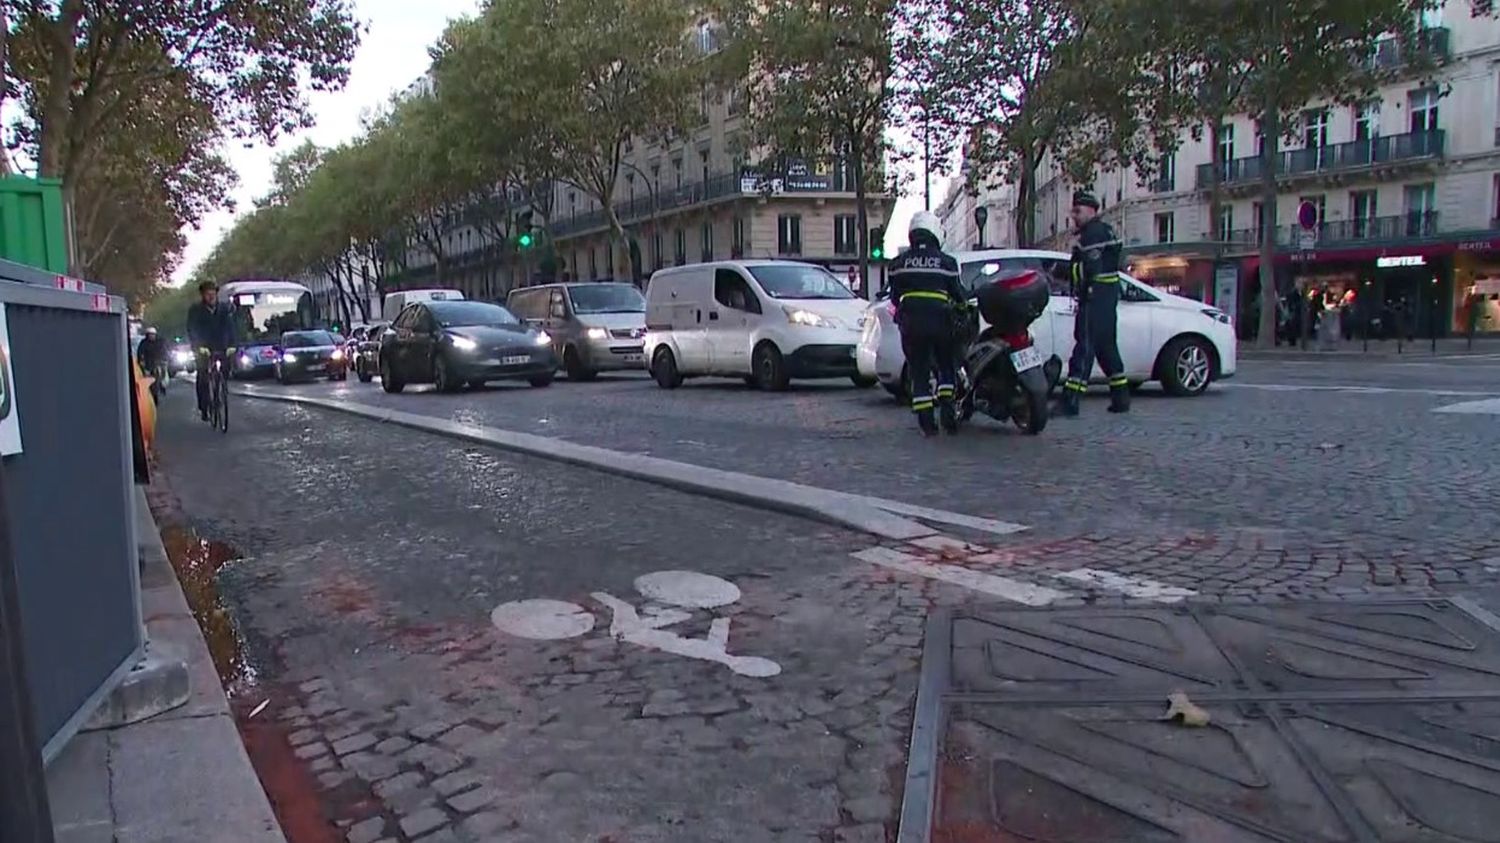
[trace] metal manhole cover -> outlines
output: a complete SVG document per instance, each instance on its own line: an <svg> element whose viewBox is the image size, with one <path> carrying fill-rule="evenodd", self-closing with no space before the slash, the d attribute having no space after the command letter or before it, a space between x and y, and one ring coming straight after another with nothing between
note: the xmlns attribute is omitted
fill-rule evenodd
<svg viewBox="0 0 1500 843"><path fill-rule="evenodd" d="M1500 631L1486 624L1493 617L1444 600L1362 604L1299 604L1129 610L1021 610L969 615L934 615L929 625L900 833L900 843L995 841L1054 843L1153 843L1159 841L1382 843L1389 841L1500 841ZM1168 692L1183 689L1212 716L1209 725L1196 729L1162 721Z"/></svg>

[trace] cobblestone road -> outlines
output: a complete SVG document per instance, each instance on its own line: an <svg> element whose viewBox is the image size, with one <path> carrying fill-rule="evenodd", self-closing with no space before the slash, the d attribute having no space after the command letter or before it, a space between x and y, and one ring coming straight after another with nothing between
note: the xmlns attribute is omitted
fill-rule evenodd
<svg viewBox="0 0 1500 843"><path fill-rule="evenodd" d="M1237 381L1195 401L1142 394L1129 418L1108 417L1096 398L1079 421L1057 421L1037 439L981 423L956 440L922 441L882 392L813 386L774 396L709 381L669 393L638 377L436 396L421 389L390 397L373 385L311 385L292 389L1028 524L1028 531L977 545L941 541L871 550L870 537L318 410L241 399L228 438L184 419L188 389L175 390L163 412L164 501L175 516L242 555L221 577L288 745L319 781L325 809L349 841L885 841L892 832L924 617L932 606L980 603L1021 593L1044 603L1332 598L1489 591L1500 578L1500 470L1493 461L1496 416L1432 413L1439 406L1500 395L1499 367L1474 360L1366 363L1249 362ZM732 581L743 596L729 607L695 611L673 631L710 641L714 616L730 619L729 653L776 660L781 674L763 679L618 640L597 591L636 602L636 577L659 570L699 571ZM497 632L489 614L498 604L531 598L571 601L598 618L592 633L559 641L534 641Z"/></svg>

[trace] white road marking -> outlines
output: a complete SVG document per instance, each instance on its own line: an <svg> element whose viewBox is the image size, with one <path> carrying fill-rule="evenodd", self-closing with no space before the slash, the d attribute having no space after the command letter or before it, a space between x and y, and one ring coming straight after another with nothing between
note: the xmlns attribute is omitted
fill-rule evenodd
<svg viewBox="0 0 1500 843"><path fill-rule="evenodd" d="M502 604L494 609L491 616L492 623L503 632L518 637L536 640L559 640L581 636L592 630L596 624L594 615L578 605L569 602L546 599L529 599Z"/></svg>
<svg viewBox="0 0 1500 843"><path fill-rule="evenodd" d="M1172 586L1149 579L1128 577L1113 572L1087 568L1081 568L1076 570L1054 574L1056 577L1125 594L1130 597L1166 603L1175 603L1197 595L1196 591L1190 589Z"/></svg>
<svg viewBox="0 0 1500 843"><path fill-rule="evenodd" d="M946 582L983 593L1031 606L1044 606L1066 596L1066 592L1009 578L971 570L960 566L932 563L888 547L872 547L852 554L856 558L872 564L930 579Z"/></svg>
<svg viewBox="0 0 1500 843"><path fill-rule="evenodd" d="M660 619L642 619L632 605L603 592L594 592L593 598L610 608L613 614L610 635L616 639L648 648L696 659L720 663L739 675L763 678L778 675L781 671L780 663L760 657L731 655L727 653L730 619L723 617L715 618L706 637L702 639L689 639L655 627Z"/></svg>
<svg viewBox="0 0 1500 843"><path fill-rule="evenodd" d="M733 583L719 577L692 571L673 570L653 572L634 579L635 588L643 595L662 603L688 608L713 608L737 602L741 596L741 590Z"/></svg>
<svg viewBox="0 0 1500 843"><path fill-rule="evenodd" d="M1480 397L1500 395L1500 390L1483 391L1382 387L1336 384L1288 384L1235 382L1218 384L1221 386L1234 389L1250 389L1277 392L1334 392L1354 394L1380 395L1391 394L1411 394L1441 396L1476 396Z"/></svg>
<svg viewBox="0 0 1500 843"><path fill-rule="evenodd" d="M1437 413L1464 414L1487 414L1500 415L1500 397L1491 399L1463 402L1444 406L1432 409Z"/></svg>

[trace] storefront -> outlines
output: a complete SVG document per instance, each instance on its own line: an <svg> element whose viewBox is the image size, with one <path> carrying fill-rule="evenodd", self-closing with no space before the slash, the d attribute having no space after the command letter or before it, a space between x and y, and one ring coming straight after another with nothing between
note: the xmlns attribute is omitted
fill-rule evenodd
<svg viewBox="0 0 1500 843"><path fill-rule="evenodd" d="M1131 276L1165 292L1208 303L1213 303L1214 287L1214 271L1212 261L1206 259L1177 257L1137 257L1127 259L1127 271Z"/></svg>
<svg viewBox="0 0 1500 843"><path fill-rule="evenodd" d="M1467 334L1472 319L1474 333L1500 333L1500 253L1486 250L1469 249L1459 251L1454 258L1453 324L1455 333Z"/></svg>

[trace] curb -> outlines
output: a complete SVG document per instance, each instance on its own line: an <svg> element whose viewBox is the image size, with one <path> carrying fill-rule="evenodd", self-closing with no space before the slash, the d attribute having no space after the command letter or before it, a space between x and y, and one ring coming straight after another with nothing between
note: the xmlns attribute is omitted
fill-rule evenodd
<svg viewBox="0 0 1500 843"><path fill-rule="evenodd" d="M939 533L925 521L996 535L1005 535L1028 529L1022 525L752 475L694 465L673 460L579 444L558 439L356 403L294 395L273 394L242 387L232 391L247 398L316 407L616 475L739 504L794 515L902 542Z"/></svg>

